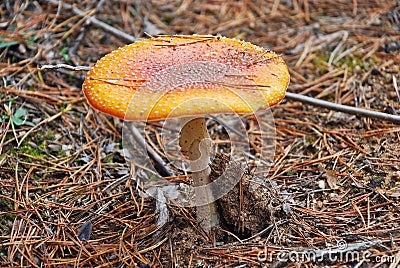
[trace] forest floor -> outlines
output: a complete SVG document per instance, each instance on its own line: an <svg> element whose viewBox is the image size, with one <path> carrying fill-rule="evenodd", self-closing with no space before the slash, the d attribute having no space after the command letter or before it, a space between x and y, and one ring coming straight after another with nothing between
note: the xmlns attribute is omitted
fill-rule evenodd
<svg viewBox="0 0 400 268"><path fill-rule="evenodd" d="M399 267L400 258L400 124L333 111L286 99L272 109L274 121L274 162L270 168L254 169L254 161L250 157L239 186L218 201L221 224L210 237L204 234L196 221L195 209L168 204L168 216L160 226L159 209L154 199L140 194L136 186L134 164L124 157L122 138L123 121L100 113L89 106L81 89L86 72L66 68L40 69L44 65L93 66L98 59L119 47L149 35L210 34L245 40L270 49L282 55L290 70L291 79L288 91L332 102L396 115L400 114L400 1L260 0L227 1L223 0L199 1L195 0L81 1L18 1L4 0L0 5L0 267L329 267ZM150 134L146 137L150 145L163 156L157 137L161 125L151 122L146 127ZM209 120L209 130L213 139L223 146L227 137L215 121ZM227 161L225 154L217 154L212 165L214 175L222 172ZM262 182L256 192L249 190L253 181Z"/></svg>

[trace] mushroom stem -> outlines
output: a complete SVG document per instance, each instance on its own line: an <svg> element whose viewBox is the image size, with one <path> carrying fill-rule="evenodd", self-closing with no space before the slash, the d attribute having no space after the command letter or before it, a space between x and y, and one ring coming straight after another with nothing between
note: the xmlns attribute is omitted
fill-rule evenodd
<svg viewBox="0 0 400 268"><path fill-rule="evenodd" d="M212 193L210 188L206 187L211 181L209 176L210 174L210 169L209 165L210 161L210 156L212 144L206 125L206 121L204 117L199 117L189 121L182 127L180 139L179 143L183 152L188 154L188 157L190 161L190 166L192 173L192 177L195 189L196 201L196 212L198 221L204 230L208 233L210 232L212 227L220 225L215 204L213 201Z"/></svg>

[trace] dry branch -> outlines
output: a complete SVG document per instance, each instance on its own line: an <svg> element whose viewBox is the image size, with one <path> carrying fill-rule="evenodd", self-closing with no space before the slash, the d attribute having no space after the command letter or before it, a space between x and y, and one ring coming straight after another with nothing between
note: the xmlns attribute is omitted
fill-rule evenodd
<svg viewBox="0 0 400 268"><path fill-rule="evenodd" d="M373 118L384 120L400 124L400 116L396 115L389 114L366 109L344 105L339 104L326 101L310 97L294 93L287 92L285 96L289 99L316 106L328 109L342 112L350 114L364 117Z"/></svg>

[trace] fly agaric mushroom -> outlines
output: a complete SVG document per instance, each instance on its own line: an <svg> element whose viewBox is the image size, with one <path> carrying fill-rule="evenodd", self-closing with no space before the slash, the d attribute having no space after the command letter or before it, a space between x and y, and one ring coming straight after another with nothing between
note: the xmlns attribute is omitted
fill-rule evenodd
<svg viewBox="0 0 400 268"><path fill-rule="evenodd" d="M275 53L247 42L222 37L193 35L193 36L178 35L174 36L161 36L139 41L120 48L105 56L97 62L93 69L89 71L83 85L83 91L89 103L95 108L107 114L130 121L165 120L169 118L191 117L181 130L179 144L190 160L193 183L197 190L195 191L197 204L197 218L202 227L207 231L218 224L218 216L210 191L201 186L210 184L209 173L210 154L212 145L206 126L205 116L209 114L234 113L253 113L261 109L266 109L276 104L284 98L289 81L288 69L281 57Z"/></svg>

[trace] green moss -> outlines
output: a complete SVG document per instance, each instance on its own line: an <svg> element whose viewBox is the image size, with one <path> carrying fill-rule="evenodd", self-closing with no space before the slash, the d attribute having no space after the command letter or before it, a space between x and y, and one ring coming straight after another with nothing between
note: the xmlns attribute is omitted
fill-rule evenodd
<svg viewBox="0 0 400 268"><path fill-rule="evenodd" d="M5 219L6 218L10 220L14 221L14 220L16 216L14 214L10 213L6 213L5 215Z"/></svg>
<svg viewBox="0 0 400 268"><path fill-rule="evenodd" d="M365 60L362 59L364 55L364 54L357 52L351 54L344 57L337 62L336 65L344 67L348 66L347 67L351 74L358 65L363 71L369 71L376 63L373 58L369 58Z"/></svg>
<svg viewBox="0 0 400 268"><path fill-rule="evenodd" d="M330 53L326 52L322 52L322 53L316 55L316 56L313 60L313 66L314 66L313 70L318 72L319 75L321 75L325 74L329 71L328 64Z"/></svg>
<svg viewBox="0 0 400 268"><path fill-rule="evenodd" d="M47 159L48 157L47 149L48 141L53 141L55 140L55 136L53 131L52 130L48 130L44 133L40 132L35 133L35 134L31 139L31 141L37 146L33 146L29 143L29 139L24 140L19 148L15 148L11 149L11 153L12 153L16 154L21 153L32 156L32 158ZM57 153L59 157L63 157L67 156L65 151L61 150Z"/></svg>
<svg viewBox="0 0 400 268"><path fill-rule="evenodd" d="M63 57L66 62L69 62L70 60L70 55L68 53L68 49L67 47L63 47L60 51L60 55Z"/></svg>
<svg viewBox="0 0 400 268"><path fill-rule="evenodd" d="M42 133L38 132L35 134L35 140L36 144L40 144L44 142L44 135L43 137Z"/></svg>
<svg viewBox="0 0 400 268"><path fill-rule="evenodd" d="M13 209L13 204L9 199L0 197L0 205L1 211L8 211ZM5 195L5 193L3 192L0 193L3 195Z"/></svg>
<svg viewBox="0 0 400 268"><path fill-rule="evenodd" d="M285 175L292 176L296 174L298 172L294 169L290 169L286 171L285 174Z"/></svg>
<svg viewBox="0 0 400 268"><path fill-rule="evenodd" d="M314 144L316 142L317 138L318 137L312 136L306 136L305 138L306 144Z"/></svg>
<svg viewBox="0 0 400 268"><path fill-rule="evenodd" d="M364 71L368 71L374 66L378 63L378 59L372 56L365 60L363 60L364 54L358 51L354 51L340 59L332 65L342 68L347 68L351 74L357 66ZM317 52L313 60L314 71L318 71L318 75L323 75L329 71L329 60L331 56L331 51L325 51L323 52ZM333 60L334 62L340 54L339 52Z"/></svg>
<svg viewBox="0 0 400 268"><path fill-rule="evenodd" d="M47 140L54 141L55 139L54 131L50 129L48 129L45 134L45 139Z"/></svg>
<svg viewBox="0 0 400 268"><path fill-rule="evenodd" d="M356 187L353 187L352 189L352 193L355 194L356 194L360 193L360 189Z"/></svg>
<svg viewBox="0 0 400 268"><path fill-rule="evenodd" d="M171 22L174 18L175 17L169 14L165 14L162 18L162 21L166 24L170 24Z"/></svg>
<svg viewBox="0 0 400 268"><path fill-rule="evenodd" d="M319 122L318 118L314 117L312 117L311 120L314 124L319 124Z"/></svg>
<svg viewBox="0 0 400 268"><path fill-rule="evenodd" d="M27 140L24 140L18 151L15 151L15 153L23 153L31 156L35 158L45 159L47 156L45 152L43 151L44 147L44 145L43 143L36 147L36 148L30 145Z"/></svg>
<svg viewBox="0 0 400 268"><path fill-rule="evenodd" d="M6 156L6 154L1 154L0 157L0 164Z"/></svg>
<svg viewBox="0 0 400 268"><path fill-rule="evenodd" d="M68 156L66 151L61 149L58 151L58 157L59 157L63 158ZM75 161L79 161L77 158Z"/></svg>
<svg viewBox="0 0 400 268"><path fill-rule="evenodd" d="M113 163L114 161L113 162L114 157L114 153L110 153L112 154L108 154L103 160L103 162L108 163Z"/></svg>
<svg viewBox="0 0 400 268"><path fill-rule="evenodd" d="M39 182L39 181L35 179L33 182L34 183L36 187L41 187L42 186Z"/></svg>

